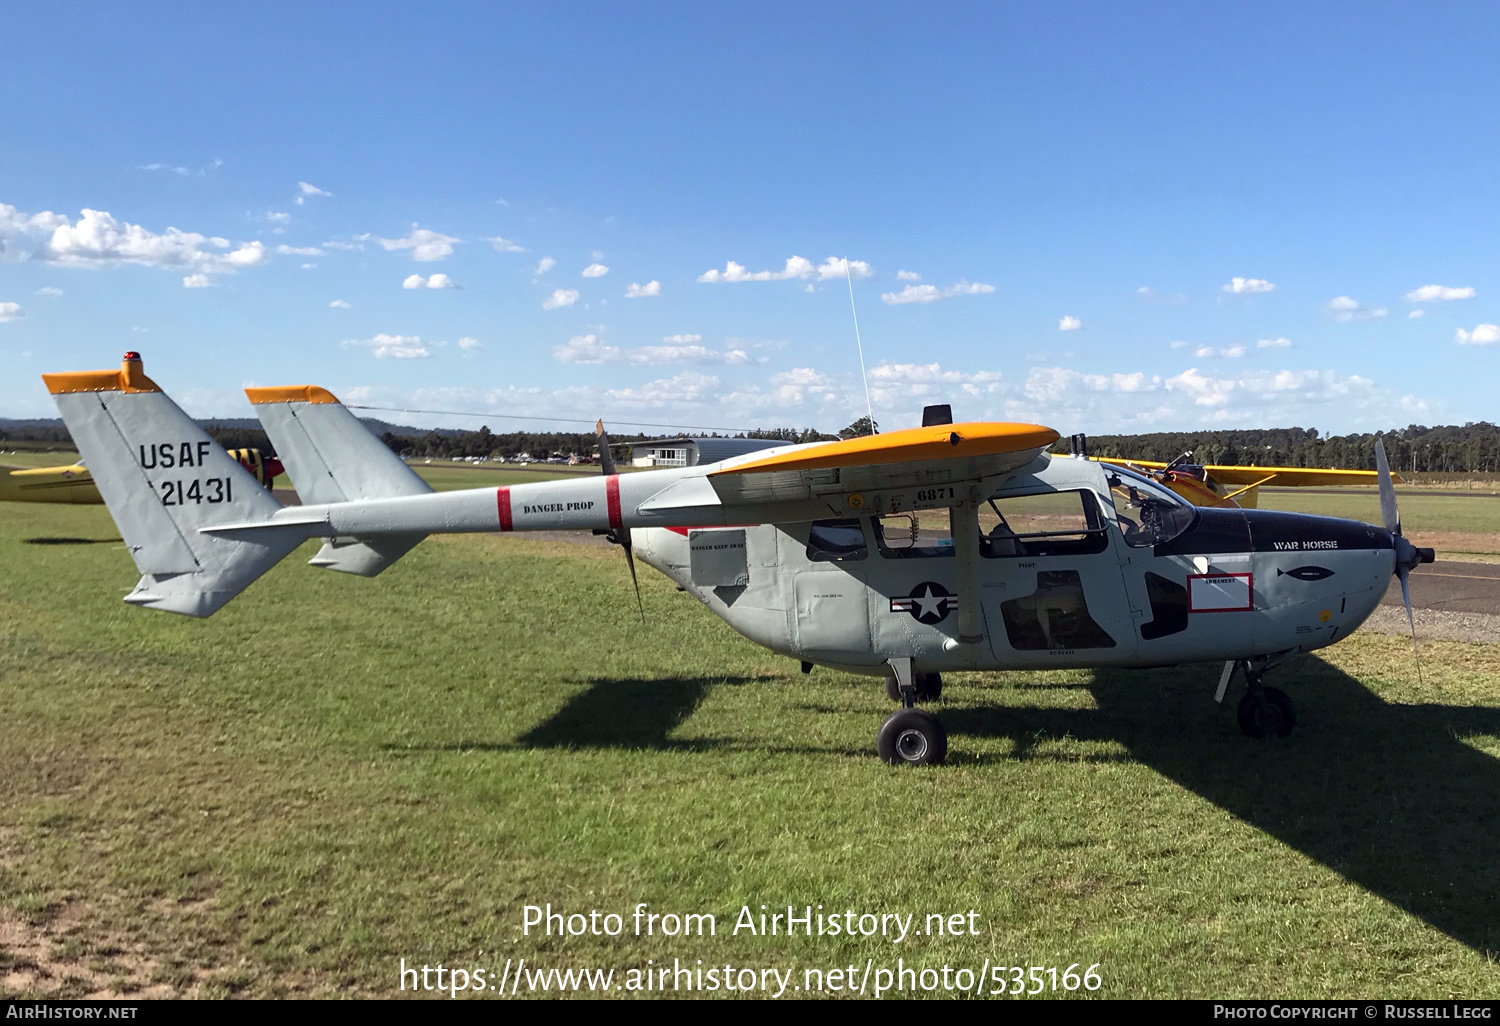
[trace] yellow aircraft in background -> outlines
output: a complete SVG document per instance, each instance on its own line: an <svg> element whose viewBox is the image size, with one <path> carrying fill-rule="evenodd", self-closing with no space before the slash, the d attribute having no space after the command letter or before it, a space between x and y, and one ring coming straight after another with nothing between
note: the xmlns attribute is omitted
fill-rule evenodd
<svg viewBox="0 0 1500 1026"><path fill-rule="evenodd" d="M0 501L34 502L76 504L102 504L103 500L86 465L80 461L71 465L29 469L0 467ZM229 454L250 472L260 484L270 488L275 477L284 472L282 465L275 457L264 457L258 449L229 449Z"/></svg>
<svg viewBox="0 0 1500 1026"><path fill-rule="evenodd" d="M1257 508L1260 486L1291 487L1378 485L1377 471L1225 465L1202 465L1187 463L1183 457L1173 463L1093 457L1096 461L1135 470L1171 490L1195 506ZM1400 482L1400 476L1392 474L1393 480Z"/></svg>

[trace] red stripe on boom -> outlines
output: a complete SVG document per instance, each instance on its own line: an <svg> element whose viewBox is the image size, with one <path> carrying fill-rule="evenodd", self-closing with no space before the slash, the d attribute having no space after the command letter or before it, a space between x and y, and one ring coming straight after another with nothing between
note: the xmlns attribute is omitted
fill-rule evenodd
<svg viewBox="0 0 1500 1026"><path fill-rule="evenodd" d="M605 477L609 523L612 528L621 528L623 524L620 499L618 474Z"/></svg>
<svg viewBox="0 0 1500 1026"><path fill-rule="evenodd" d="M499 526L501 531L514 531L512 516L510 492L509 487L499 487L497 491L497 503Z"/></svg>

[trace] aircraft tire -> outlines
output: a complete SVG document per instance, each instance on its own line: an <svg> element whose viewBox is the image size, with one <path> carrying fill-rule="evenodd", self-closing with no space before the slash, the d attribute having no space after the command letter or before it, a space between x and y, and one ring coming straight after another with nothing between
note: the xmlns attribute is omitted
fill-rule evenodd
<svg viewBox="0 0 1500 1026"><path fill-rule="evenodd" d="M1246 735L1257 739L1288 736L1294 728L1296 719L1294 706L1289 696L1278 688L1262 687L1257 694L1249 691L1241 700L1237 710L1238 725Z"/></svg>
<svg viewBox="0 0 1500 1026"><path fill-rule="evenodd" d="M937 672L915 674L915 698L919 701L935 700L941 697L942 689L942 681L941 674ZM891 701L900 702L901 697L897 680L894 674L888 672L885 676L886 695Z"/></svg>
<svg viewBox="0 0 1500 1026"><path fill-rule="evenodd" d="M937 718L920 709L902 709L890 715L882 725L877 736L877 749L882 759L892 765L939 765L945 760L947 752L946 732Z"/></svg>

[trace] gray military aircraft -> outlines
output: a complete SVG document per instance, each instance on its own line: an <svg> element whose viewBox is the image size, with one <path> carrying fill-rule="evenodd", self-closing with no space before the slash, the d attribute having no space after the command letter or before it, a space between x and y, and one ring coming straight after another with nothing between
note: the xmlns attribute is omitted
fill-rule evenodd
<svg viewBox="0 0 1500 1026"><path fill-rule="evenodd" d="M700 466L615 474L601 424L602 476L435 493L329 392L313 385L245 390L304 504L286 508L145 377L138 354L127 353L121 370L43 375L142 575L127 603L198 617L208 617L309 537L325 539L311 565L374 577L432 533L592 529L623 545L634 577L634 553L755 643L802 662L885 678L887 693L903 707L885 720L876 736L879 755L892 764L936 764L947 756L946 731L917 701L939 697L943 671L1158 666L1222 660L1217 700L1238 669L1246 682L1237 722L1253 737L1289 734L1296 716L1287 694L1261 680L1270 666L1345 638L1375 609L1390 582L1434 556L1403 539L1383 447L1376 445L1384 528L1344 519L1238 508L1200 508L1131 469L1045 453L1058 432L1028 423L952 423L946 407L928 407L923 427L837 442L782 446Z"/></svg>

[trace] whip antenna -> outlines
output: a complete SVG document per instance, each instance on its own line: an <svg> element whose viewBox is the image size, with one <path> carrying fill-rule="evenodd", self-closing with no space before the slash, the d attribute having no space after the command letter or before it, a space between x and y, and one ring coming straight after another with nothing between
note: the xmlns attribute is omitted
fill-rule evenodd
<svg viewBox="0 0 1500 1026"><path fill-rule="evenodd" d="M867 411L871 435L877 434L873 416L873 409L863 353L852 284L852 265L847 255L844 259L855 332L861 370L861 376L867 402Z"/></svg>

